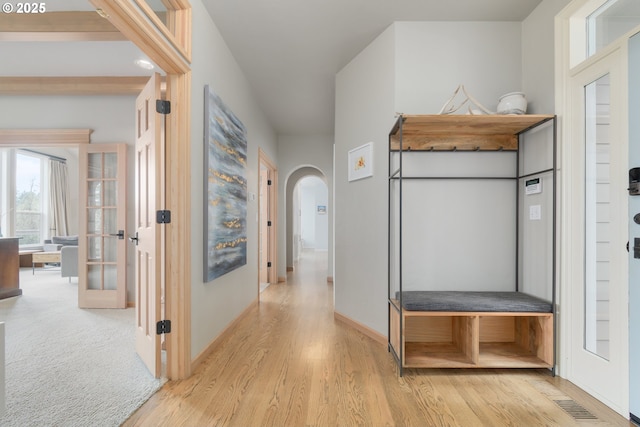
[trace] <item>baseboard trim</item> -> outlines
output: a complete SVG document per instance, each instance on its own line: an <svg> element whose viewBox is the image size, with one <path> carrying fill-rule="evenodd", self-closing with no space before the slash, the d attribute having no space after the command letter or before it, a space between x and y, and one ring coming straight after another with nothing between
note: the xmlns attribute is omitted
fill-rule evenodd
<svg viewBox="0 0 640 427"><path fill-rule="evenodd" d="M333 277L334 276L328 276L327 278L327 282L329 283L333 283L334 282Z"/></svg>
<svg viewBox="0 0 640 427"><path fill-rule="evenodd" d="M282 283L287 281L286 278L286 277L279 276L278 279L278 283Z"/></svg>
<svg viewBox="0 0 640 427"><path fill-rule="evenodd" d="M130 301L127 301L126 306L128 308L135 308L135 302L133 301L134 302Z"/></svg>
<svg viewBox="0 0 640 427"><path fill-rule="evenodd" d="M377 342L386 347L388 343L387 337L368 327L338 312L334 311L334 319L338 321L342 322L355 329Z"/></svg>
<svg viewBox="0 0 640 427"><path fill-rule="evenodd" d="M294 267L287 266L286 269L287 272L292 272L294 271Z"/></svg>
<svg viewBox="0 0 640 427"><path fill-rule="evenodd" d="M232 333L235 327L248 313L251 310L257 305L258 305L260 300L256 299L237 317L198 355L196 357L191 363L191 372L194 372L197 366L198 366L219 346L226 337Z"/></svg>

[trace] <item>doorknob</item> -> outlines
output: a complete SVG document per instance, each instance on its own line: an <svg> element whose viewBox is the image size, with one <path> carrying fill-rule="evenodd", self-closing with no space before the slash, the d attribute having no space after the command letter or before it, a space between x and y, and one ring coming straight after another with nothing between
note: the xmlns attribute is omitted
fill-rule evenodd
<svg viewBox="0 0 640 427"><path fill-rule="evenodd" d="M138 232L136 232L135 235L135 237L129 236L129 240L132 242L135 242L136 247L138 244Z"/></svg>
<svg viewBox="0 0 640 427"><path fill-rule="evenodd" d="M117 236L120 240L124 239L124 230L119 230L118 233L114 234L110 234L110 236Z"/></svg>

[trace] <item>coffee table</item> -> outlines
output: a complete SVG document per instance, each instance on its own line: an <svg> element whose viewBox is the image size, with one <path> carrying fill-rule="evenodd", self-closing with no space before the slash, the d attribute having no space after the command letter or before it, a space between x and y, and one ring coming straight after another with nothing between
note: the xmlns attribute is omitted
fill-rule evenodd
<svg viewBox="0 0 640 427"><path fill-rule="evenodd" d="M33 274L35 274L35 267L36 263L40 264L49 263L61 263L61 255L60 251L52 251L50 252L37 252L32 254L32 264Z"/></svg>

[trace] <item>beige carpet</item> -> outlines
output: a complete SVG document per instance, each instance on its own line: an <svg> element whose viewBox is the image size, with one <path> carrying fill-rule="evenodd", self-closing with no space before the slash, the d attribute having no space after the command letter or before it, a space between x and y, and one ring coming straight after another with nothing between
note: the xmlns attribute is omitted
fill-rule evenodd
<svg viewBox="0 0 640 427"><path fill-rule="evenodd" d="M118 426L159 388L164 381L152 378L134 350L134 310L81 309L77 308L77 279L61 278L59 269L37 270L33 276L31 269L21 269L22 296L0 300L0 322L5 322L6 336L6 412L0 419L0 426Z"/></svg>

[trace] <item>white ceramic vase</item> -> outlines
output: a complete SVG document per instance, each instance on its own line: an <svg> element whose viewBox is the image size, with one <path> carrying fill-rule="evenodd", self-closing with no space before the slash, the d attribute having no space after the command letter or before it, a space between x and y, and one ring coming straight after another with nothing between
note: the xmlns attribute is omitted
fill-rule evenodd
<svg viewBox="0 0 640 427"><path fill-rule="evenodd" d="M499 98L499 102L497 108L497 114L513 114L518 115L525 114L527 109L527 101L524 93L520 92L512 92L504 95Z"/></svg>

